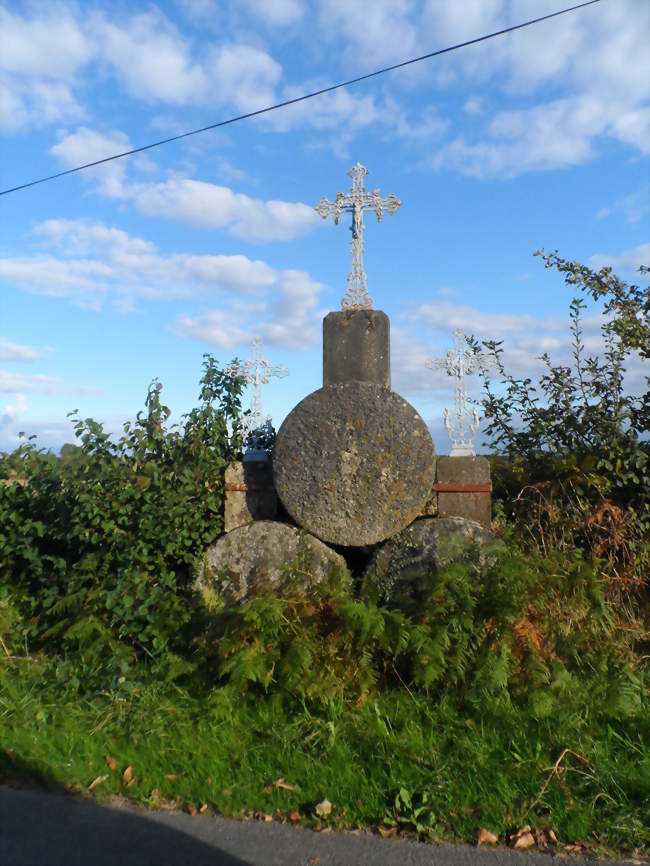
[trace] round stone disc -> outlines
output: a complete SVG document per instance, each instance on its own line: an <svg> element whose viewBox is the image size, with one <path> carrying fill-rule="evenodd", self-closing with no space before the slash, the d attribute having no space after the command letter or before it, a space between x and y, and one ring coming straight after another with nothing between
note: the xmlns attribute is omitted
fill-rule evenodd
<svg viewBox="0 0 650 866"><path fill-rule="evenodd" d="M427 427L415 409L397 394L382 386L368 383L350 382L327 386L313 393L299 403L287 417L278 432L273 457L274 478L277 492L285 508L299 525L325 542L347 546L364 546L382 541L410 524L422 510L429 497L434 480L434 446Z"/></svg>

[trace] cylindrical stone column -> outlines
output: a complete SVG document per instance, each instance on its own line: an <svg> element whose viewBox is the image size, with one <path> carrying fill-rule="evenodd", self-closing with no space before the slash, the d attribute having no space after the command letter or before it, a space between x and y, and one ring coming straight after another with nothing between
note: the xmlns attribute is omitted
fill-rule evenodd
<svg viewBox="0 0 650 866"><path fill-rule="evenodd" d="M383 311L370 309L331 312L323 319L323 387L345 382L366 382L390 388L390 330L389 319Z"/></svg>

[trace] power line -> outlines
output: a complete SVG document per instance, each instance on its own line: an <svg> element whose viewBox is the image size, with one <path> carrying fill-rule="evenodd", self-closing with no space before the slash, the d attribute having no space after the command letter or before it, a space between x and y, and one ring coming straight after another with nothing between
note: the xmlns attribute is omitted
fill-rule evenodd
<svg viewBox="0 0 650 866"><path fill-rule="evenodd" d="M212 124L101 159L97 160L1 191L0 195L5 195L89 168L145 151L204 132L222 127L304 101L410 65L497 37L600 2L600 0L587 0L579 4L463 42L394 64L366 74L260 109L240 115Z"/></svg>

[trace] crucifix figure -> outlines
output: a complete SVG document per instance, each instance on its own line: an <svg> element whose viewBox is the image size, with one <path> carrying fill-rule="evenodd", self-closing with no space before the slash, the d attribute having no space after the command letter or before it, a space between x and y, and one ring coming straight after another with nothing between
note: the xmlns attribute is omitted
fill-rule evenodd
<svg viewBox="0 0 650 866"><path fill-rule="evenodd" d="M261 385L269 383L271 377L283 378L289 374L288 368L279 366L272 366L268 360L262 357L262 349L263 343L260 337L255 337L251 344L253 357L241 363L228 364L224 369L225 373L234 378L241 378L248 385L252 385L252 390L249 414L242 422L244 441L249 441L244 460L259 459L265 456L260 444L265 430L270 428L271 424L270 415L263 419L262 414Z"/></svg>
<svg viewBox="0 0 650 866"><path fill-rule="evenodd" d="M454 349L448 351L444 359L429 359L425 361L425 366L430 369L444 369L448 375L455 378L453 418L447 408L444 413L444 425L452 443L450 456L475 456L472 439L479 426L480 418L476 407L469 408L465 382L465 376L487 366L487 359L476 355L467 348L467 340L462 330L456 329L454 333Z"/></svg>
<svg viewBox="0 0 650 866"><path fill-rule="evenodd" d="M348 194L338 193L333 202L324 197L315 209L324 219L333 214L335 224L338 224L341 211L352 212L351 270L348 276L346 293L341 303L342 309L372 309L372 300L367 293L366 276L363 265L364 242L363 237L364 226L363 221L363 210L374 210L380 222L385 209L391 216L399 207L401 202L392 194L382 200L378 188L369 193L365 189L363 179L369 170L357 162L347 173L352 179L352 187Z"/></svg>

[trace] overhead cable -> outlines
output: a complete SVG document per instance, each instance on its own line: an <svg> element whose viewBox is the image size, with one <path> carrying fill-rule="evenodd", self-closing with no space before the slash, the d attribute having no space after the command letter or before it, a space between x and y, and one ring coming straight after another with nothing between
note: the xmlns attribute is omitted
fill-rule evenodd
<svg viewBox="0 0 650 866"><path fill-rule="evenodd" d="M110 156L80 165L66 170L0 191L0 195L5 195L93 167L136 154L179 140L277 110L369 79L429 59L515 31L600 2L602 0L587 0L585 2L551 13L469 40L385 67L363 75L290 99L196 129Z"/></svg>

